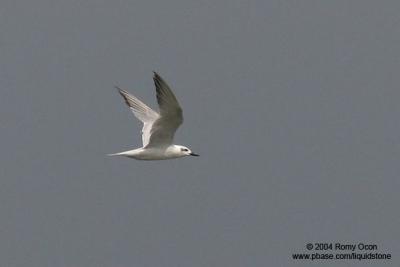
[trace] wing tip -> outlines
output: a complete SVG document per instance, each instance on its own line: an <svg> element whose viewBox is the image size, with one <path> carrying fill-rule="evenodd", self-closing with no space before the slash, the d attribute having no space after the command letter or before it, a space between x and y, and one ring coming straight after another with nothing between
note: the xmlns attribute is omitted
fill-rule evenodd
<svg viewBox="0 0 400 267"><path fill-rule="evenodd" d="M163 82L165 83L162 77L155 71L153 71L153 78L154 82L160 83Z"/></svg>
<svg viewBox="0 0 400 267"><path fill-rule="evenodd" d="M122 97L126 99L126 98L129 94L128 92L122 89L118 86L114 86L114 88L116 88L119 93Z"/></svg>
<svg viewBox="0 0 400 267"><path fill-rule="evenodd" d="M125 93L127 92L119 87L120 86L114 85L114 88L120 93L125 92Z"/></svg>
<svg viewBox="0 0 400 267"><path fill-rule="evenodd" d="M126 91L117 86L115 86L113 87L117 89L119 94L121 95L125 102L129 107L132 107L131 103L129 102L128 97L129 93Z"/></svg>
<svg viewBox="0 0 400 267"><path fill-rule="evenodd" d="M114 87L120 95L124 98L125 98L124 93L126 92L118 86L115 85Z"/></svg>

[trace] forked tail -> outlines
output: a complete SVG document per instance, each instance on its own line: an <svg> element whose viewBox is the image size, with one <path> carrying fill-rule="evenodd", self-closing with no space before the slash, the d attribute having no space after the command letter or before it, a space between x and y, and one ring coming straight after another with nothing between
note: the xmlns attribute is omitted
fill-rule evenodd
<svg viewBox="0 0 400 267"><path fill-rule="evenodd" d="M120 156L124 155L124 152L118 152L120 153L107 154L107 156Z"/></svg>

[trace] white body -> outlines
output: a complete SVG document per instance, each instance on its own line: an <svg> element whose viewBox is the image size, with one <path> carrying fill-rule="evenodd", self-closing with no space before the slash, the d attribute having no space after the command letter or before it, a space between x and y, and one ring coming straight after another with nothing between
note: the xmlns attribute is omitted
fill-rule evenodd
<svg viewBox="0 0 400 267"><path fill-rule="evenodd" d="M176 131L183 121L182 110L176 98L167 84L155 71L153 79L155 84L156 90L157 101L159 105L160 113L157 113L131 94L117 87L121 95L136 117L143 122L142 137L143 147L132 150L122 152L108 155L112 156L124 156L140 160L158 160L178 158L190 155L193 156L199 156L186 147L172 144L173 138Z"/></svg>
<svg viewBox="0 0 400 267"><path fill-rule="evenodd" d="M181 147L182 146L171 145L171 146L164 148L139 148L114 154L111 155L116 155L123 156L136 159L139 160L161 160L177 158L183 157L188 155L182 153L180 149Z"/></svg>

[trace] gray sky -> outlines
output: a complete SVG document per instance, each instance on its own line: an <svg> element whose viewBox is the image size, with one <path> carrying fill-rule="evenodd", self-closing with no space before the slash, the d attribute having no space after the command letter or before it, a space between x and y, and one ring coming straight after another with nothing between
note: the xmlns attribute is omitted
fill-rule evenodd
<svg viewBox="0 0 400 267"><path fill-rule="evenodd" d="M306 252L305 244L311 242L373 243L379 246L379 253L393 253L392 261L330 261L313 263L335 266L399 266L399 227L400 91L400 3L396 1L237 1L129 1L125 0L113 1L2 1L0 12L0 129L1 133L0 174L0 266L58 267L251 266L310 266L310 262L292 260L291 253ZM188 146L202 157L156 162L143 162L122 158L108 158L105 154L141 146L140 123L133 116L113 87L118 84L155 108L156 103L151 70L157 70L172 87L184 110L185 121L175 137L176 143Z"/></svg>

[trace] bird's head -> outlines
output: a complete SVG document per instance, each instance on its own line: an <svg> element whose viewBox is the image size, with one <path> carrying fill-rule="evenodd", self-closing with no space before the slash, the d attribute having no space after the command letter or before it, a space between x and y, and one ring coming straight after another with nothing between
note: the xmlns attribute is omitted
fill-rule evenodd
<svg viewBox="0 0 400 267"><path fill-rule="evenodd" d="M179 149L179 153L184 156L199 156L199 155L194 153L188 148L184 146L177 145L175 146Z"/></svg>

